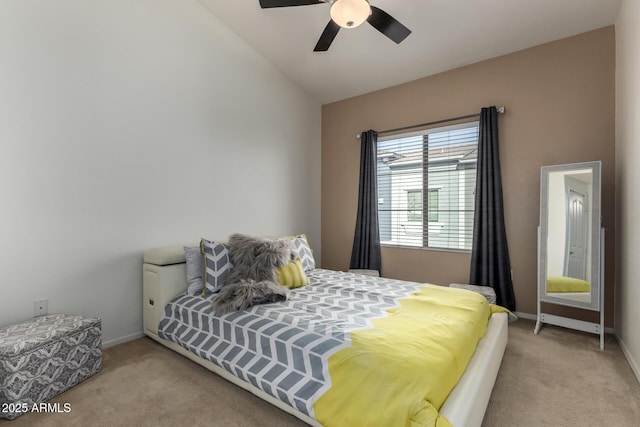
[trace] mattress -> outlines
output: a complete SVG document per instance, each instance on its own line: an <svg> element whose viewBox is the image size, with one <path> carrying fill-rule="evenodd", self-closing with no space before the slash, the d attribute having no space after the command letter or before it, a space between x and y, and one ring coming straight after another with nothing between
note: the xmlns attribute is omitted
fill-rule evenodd
<svg viewBox="0 0 640 427"><path fill-rule="evenodd" d="M447 383L438 389L428 417L437 417L437 411L463 371L486 327L488 304L481 296L468 291L319 269L308 273L311 284L292 293L288 301L283 303L259 305L245 311L235 312L219 317L212 315L210 300L198 296L180 295L167 305L158 329L158 335L213 363L298 411L326 425L339 425L346 420L336 421L334 414L327 415L327 407L333 407L340 397L328 397L340 384L332 376L336 377L336 357L355 347L354 338L362 335L363 331L378 333L380 325L375 326L408 301L417 301L424 291L457 293L455 299L468 299L480 309L473 317L482 321L464 321L460 323L480 323L474 331L465 331L463 339L465 350L444 349L445 357L456 366L451 373L441 373L442 369L420 369L419 376L427 378L427 382ZM450 327L440 323L445 316L435 316L438 320L437 334ZM358 382L347 378L346 383L360 382L360 368L354 369L342 366L343 371L358 371ZM385 387L375 393L387 391L392 401L398 393ZM410 410L423 415L408 414L409 419L422 416L427 412L416 408ZM412 336L406 334L400 338L405 341L410 337L409 347L414 347ZM364 395L372 391L365 386L360 392ZM460 312L475 312L464 305ZM448 338L434 346L439 347L449 342ZM370 407L372 396L363 399ZM375 365L375 360L365 359L367 364ZM362 424L368 423L363 414ZM359 417L362 411L354 410ZM419 325L426 330L429 325ZM324 413L318 414L319 407Z"/></svg>

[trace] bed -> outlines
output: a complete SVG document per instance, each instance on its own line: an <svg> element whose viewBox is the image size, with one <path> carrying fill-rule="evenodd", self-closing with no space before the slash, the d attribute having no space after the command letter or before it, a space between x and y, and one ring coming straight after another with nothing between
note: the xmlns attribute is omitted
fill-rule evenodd
<svg viewBox="0 0 640 427"><path fill-rule="evenodd" d="M333 407L340 397L335 395L330 398L332 372L328 374L326 366L322 369L307 366L308 379L294 378L289 395L251 374L257 370L269 371L269 361L254 363L242 363L250 359L240 352L232 357L234 365L214 359L217 353L231 350L218 338L206 337L198 329L210 330L218 328L227 341L255 347L256 341L272 334L269 328L276 327L259 319L259 314L271 318L286 318L291 307L268 304L254 307L249 311L227 314L224 320L211 318L209 301L203 297L186 295L186 269L183 245L145 250L143 269L143 317L145 334L161 344L181 354L312 426L342 424L333 418L324 418L319 402L325 402L324 407ZM321 293L330 288L336 288L339 295L345 285L350 289L348 296L336 300L354 300L342 309L348 310L347 334L352 338L358 333L370 331L372 323L384 321L386 311L416 292L444 292L442 287L319 269L308 274L312 284L289 298L292 304L304 297L306 310L317 314L323 311L332 298ZM437 416L449 421L455 427L480 426L495 382L507 341L507 313L495 313L489 319L483 334L472 351L459 379L442 400L434 404ZM308 348L322 348L324 360L335 360L345 346L345 329L314 321L315 315L301 322L299 315L294 315L297 329L313 330L316 336L307 340L310 347L301 350L305 357L315 353ZM361 290L375 285L383 288L379 304L368 304L372 307L367 314L356 313L357 297ZM475 302L482 297L469 291L443 289ZM231 336L239 325L254 325L254 332L238 330L236 337ZM254 339L255 331L267 332ZM426 418L433 417L433 413L425 410ZM278 352L277 347L271 343L274 354ZM377 393L365 399L379 398ZM300 366L298 371L305 372L305 366ZM328 380L328 384L321 381L323 377ZM290 338L297 339L293 331ZM334 381L333 389L340 381ZM417 371L415 377L422 377Z"/></svg>
<svg viewBox="0 0 640 427"><path fill-rule="evenodd" d="M581 279L564 276L547 276L547 293L590 293L591 289L589 282Z"/></svg>

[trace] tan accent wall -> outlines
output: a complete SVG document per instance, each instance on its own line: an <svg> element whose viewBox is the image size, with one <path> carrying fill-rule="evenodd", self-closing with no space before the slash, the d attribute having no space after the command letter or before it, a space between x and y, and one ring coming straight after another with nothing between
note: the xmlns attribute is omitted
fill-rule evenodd
<svg viewBox="0 0 640 427"><path fill-rule="evenodd" d="M323 106L322 111L322 267L341 270L348 270L354 232L357 203L360 143L355 134L366 129L384 130L475 113L485 106L506 106L507 112L499 117L500 150L505 203L506 226L513 272L517 312L536 313L537 228L539 220L540 167L546 165L601 160L603 165L602 202L603 224L607 231L605 312L608 326L613 326L614 256L615 40L614 27L612 26L492 59L393 87ZM382 248L382 276L441 284L468 281L470 254L430 250ZM597 313L580 311L577 315L584 320L597 321ZM548 312L574 314L561 307L552 307ZM374 68L362 73L376 73Z"/></svg>

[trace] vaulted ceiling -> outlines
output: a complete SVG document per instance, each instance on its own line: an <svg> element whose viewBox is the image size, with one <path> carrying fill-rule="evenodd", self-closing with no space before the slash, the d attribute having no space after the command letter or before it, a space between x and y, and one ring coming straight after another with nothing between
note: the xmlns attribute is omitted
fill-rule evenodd
<svg viewBox="0 0 640 427"><path fill-rule="evenodd" d="M613 24L621 0L369 0L372 5L384 10L410 29L413 33L398 46L366 23L354 29L342 29L327 52L313 52L314 47L330 18L330 4L324 4L281 8L261 9L259 0L199 0L206 8L297 84L324 104L391 86L537 45Z"/></svg>

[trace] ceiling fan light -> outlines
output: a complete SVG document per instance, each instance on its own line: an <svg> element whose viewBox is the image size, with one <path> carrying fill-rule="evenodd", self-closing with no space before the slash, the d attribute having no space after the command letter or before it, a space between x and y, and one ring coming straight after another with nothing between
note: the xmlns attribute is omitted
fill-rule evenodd
<svg viewBox="0 0 640 427"><path fill-rule="evenodd" d="M336 0L332 5L330 10L331 18L335 23L344 28L354 28L362 24L369 16L371 12L371 8L367 0Z"/></svg>

